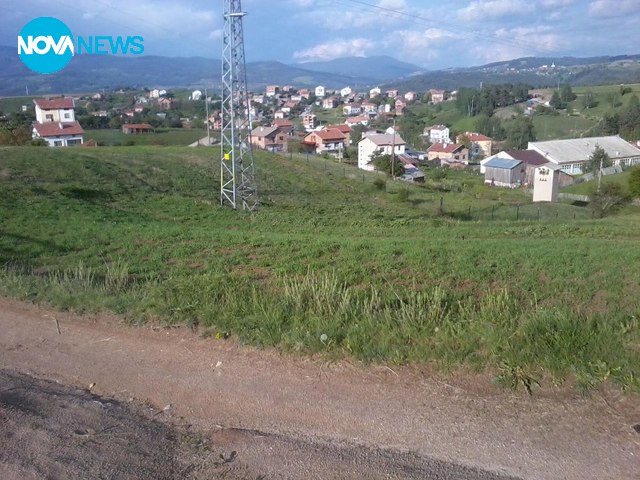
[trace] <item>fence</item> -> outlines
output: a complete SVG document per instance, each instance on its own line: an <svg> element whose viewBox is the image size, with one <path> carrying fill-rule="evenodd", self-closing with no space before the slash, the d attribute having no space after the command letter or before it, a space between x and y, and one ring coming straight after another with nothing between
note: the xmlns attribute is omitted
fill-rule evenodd
<svg viewBox="0 0 640 480"><path fill-rule="evenodd" d="M591 218L591 213L588 209L571 205L567 203L533 203L520 198L509 198L510 190L506 189L502 192L508 200L475 199L473 195L463 190L438 191L437 189L417 189L410 189L404 201L416 208L417 212L436 218L446 218L464 221L541 221L581 219ZM381 173L362 171L352 164L340 163L334 158L310 154L285 153L280 155L293 161L305 164L312 168L322 171L335 178L344 178L373 187L376 181L385 180L384 190L394 196L411 185L400 180L393 180ZM574 201L588 201L588 197L579 195L561 194L561 198ZM377 190L372 187L371 194Z"/></svg>

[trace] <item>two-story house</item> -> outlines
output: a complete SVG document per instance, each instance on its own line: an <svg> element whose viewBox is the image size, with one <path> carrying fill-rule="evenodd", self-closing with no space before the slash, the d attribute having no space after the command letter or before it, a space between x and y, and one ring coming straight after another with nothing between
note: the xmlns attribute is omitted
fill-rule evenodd
<svg viewBox="0 0 640 480"><path fill-rule="evenodd" d="M394 152L398 155L404 154L406 149L406 143L399 135L387 134L367 133L358 144L358 168L369 171L375 171L374 166L370 164L374 154L386 155L390 155Z"/></svg>
<svg viewBox="0 0 640 480"><path fill-rule="evenodd" d="M435 143L427 150L428 154L428 160L439 160L441 166L451 165L455 164L462 165L468 165L469 161L468 150L464 145L448 143L449 144L441 143Z"/></svg>
<svg viewBox="0 0 640 480"><path fill-rule="evenodd" d="M49 100L43 99L34 99L36 115L36 121L33 125L32 134L32 138L36 139L40 138L45 140L49 146L63 146L82 145L84 132L80 124L75 120L74 103L72 98L58 98Z"/></svg>
<svg viewBox="0 0 640 480"><path fill-rule="evenodd" d="M311 133L304 138L304 145L319 154L325 153L332 154L336 154L345 149L347 137L339 130L334 128L335 129L322 130Z"/></svg>
<svg viewBox="0 0 640 480"><path fill-rule="evenodd" d="M259 148L272 152L288 152L288 135L275 126L270 127L256 127L251 133L251 144Z"/></svg>
<svg viewBox="0 0 640 480"><path fill-rule="evenodd" d="M491 138L481 134L473 132L467 132L456 137L456 143L465 143L465 138L467 139L470 145L469 150L470 159L474 160L478 158L485 158L492 155L492 144L493 140Z"/></svg>
<svg viewBox="0 0 640 480"><path fill-rule="evenodd" d="M444 144L452 143L450 137L450 131L448 127L440 124L441 125L434 125L424 128L423 136L432 144L441 143L446 143Z"/></svg>

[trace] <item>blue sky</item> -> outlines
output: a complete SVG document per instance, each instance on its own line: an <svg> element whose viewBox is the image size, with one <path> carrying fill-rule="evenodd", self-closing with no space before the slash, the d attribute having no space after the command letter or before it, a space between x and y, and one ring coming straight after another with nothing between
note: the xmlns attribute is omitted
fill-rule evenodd
<svg viewBox="0 0 640 480"><path fill-rule="evenodd" d="M249 14L244 21L247 60L276 60L288 63L324 60L348 56L388 55L430 69L476 65L525 56L584 56L640 53L640 0L479 0L467 1L393 0L243 0L242 6ZM15 46L18 32L30 19L40 16L54 16L62 20L78 35L141 35L145 37L146 53L171 56L203 56L220 58L223 0L0 0L0 44Z"/></svg>

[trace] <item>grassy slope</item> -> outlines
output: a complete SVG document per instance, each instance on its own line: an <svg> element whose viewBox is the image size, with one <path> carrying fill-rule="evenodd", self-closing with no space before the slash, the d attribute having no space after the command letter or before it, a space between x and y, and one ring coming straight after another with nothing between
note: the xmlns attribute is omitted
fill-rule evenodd
<svg viewBox="0 0 640 480"><path fill-rule="evenodd" d="M158 129L155 133L135 135L126 135L119 129L85 130L85 141L91 139L107 146L113 146L128 145L132 142L137 145L186 146L206 136L206 130L193 128L195 129ZM211 135L217 135L213 131Z"/></svg>
<svg viewBox="0 0 640 480"><path fill-rule="evenodd" d="M389 185L390 193L377 190L370 184L375 177L325 160L258 155L259 185L264 207L254 216L218 207L217 151L168 148L125 147L113 149L0 149L0 264L7 265L0 275L0 292L73 310L110 309L135 321L151 318L211 326L221 338L231 333L253 344L278 346L286 350L323 351L375 361L435 361L442 365L493 369L507 385L525 385L537 378L576 376L581 385L591 386L611 377L623 385L638 388L640 330L638 326L640 271L640 217L637 212L601 221L590 220L583 209L566 205L543 206L540 215L545 221L514 221L514 205L527 201L521 193L483 187L479 178L459 173L423 188L411 188L408 202L398 202L398 185ZM537 219L538 207L522 206L521 215ZM453 218L436 215L440 197ZM501 205L494 213L496 221L489 220L493 205ZM464 220L471 206L473 220Z"/></svg>

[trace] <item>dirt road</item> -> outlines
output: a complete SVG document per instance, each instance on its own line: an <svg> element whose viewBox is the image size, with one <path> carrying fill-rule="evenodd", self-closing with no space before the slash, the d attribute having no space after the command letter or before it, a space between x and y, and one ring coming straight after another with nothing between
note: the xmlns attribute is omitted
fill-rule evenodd
<svg viewBox="0 0 640 480"><path fill-rule="evenodd" d="M91 392L107 397L139 417L142 401L152 406L150 421L164 419L205 436L216 453L226 458L236 451L233 460L208 472L224 470L224 478L425 478L498 479L510 477L529 479L637 479L640 471L640 435L632 428L640 422L640 400L610 392L588 398L549 389L531 398L511 394L470 377L443 381L412 368L365 367L347 362L329 363L321 359L283 358L279 354L241 347L231 341L203 339L185 329L133 328L122 325L117 318L102 316L89 318L51 312L17 302L0 300L0 396L10 382L32 386L21 390L50 392L50 384L39 379L50 379L72 388L85 388L95 383ZM10 396L11 402L0 401L0 428L6 432L20 424L13 416L20 401ZM21 468L3 459L5 470ZM136 427L138 438L145 439L146 430ZM172 452L180 443L161 446ZM107 421L95 421L100 424L89 428L92 433ZM206 465L205 457L191 464ZM184 454L174 456L184 463Z"/></svg>

